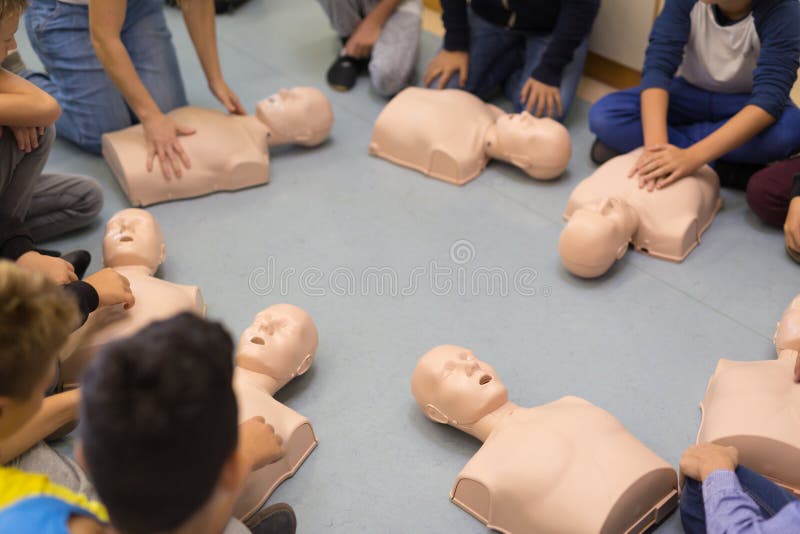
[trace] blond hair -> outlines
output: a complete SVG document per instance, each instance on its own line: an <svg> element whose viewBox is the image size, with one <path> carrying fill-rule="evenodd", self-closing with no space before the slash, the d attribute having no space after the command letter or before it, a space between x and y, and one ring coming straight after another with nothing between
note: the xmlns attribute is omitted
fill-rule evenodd
<svg viewBox="0 0 800 534"><path fill-rule="evenodd" d="M0 395L21 399L27 399L38 382L42 380L60 349L79 322L79 314L77 304L74 298L44 275L25 270L8 261L0 261Z"/></svg>
<svg viewBox="0 0 800 534"><path fill-rule="evenodd" d="M10 16L14 15L18 15L22 13L27 7L27 0L0 0L0 21Z"/></svg>

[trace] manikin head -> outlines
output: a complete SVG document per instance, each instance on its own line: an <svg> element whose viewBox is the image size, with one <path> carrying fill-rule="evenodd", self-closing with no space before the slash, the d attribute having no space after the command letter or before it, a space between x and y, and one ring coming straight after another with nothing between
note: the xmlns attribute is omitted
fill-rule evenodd
<svg viewBox="0 0 800 534"><path fill-rule="evenodd" d="M282 89L277 93L258 103L256 113L257 118L269 128L269 145L273 146L290 143L299 144L305 146L317 146L326 140L330 133L334 119L332 107L324 93L318 89L310 87L298 87L290 89Z"/></svg>
<svg viewBox="0 0 800 534"><path fill-rule="evenodd" d="M507 161L520 168L532 177L543 180L556 178L562 174L568 165L571 155L571 141L567 129L560 123L549 118L539 119L527 112L501 115L487 136L487 152L493 157Z"/></svg>
<svg viewBox="0 0 800 534"><path fill-rule="evenodd" d="M773 338L774 343L778 354L785 350L800 351L800 295L797 295L786 309L777 325Z"/></svg>
<svg viewBox="0 0 800 534"><path fill-rule="evenodd" d="M628 204L622 200L608 197L595 206L579 209L574 212L561 234L558 247L562 263L568 271L577 276L587 278L599 277L607 272L616 260L620 259L626 252L630 241L638 226L639 220L637 212Z"/></svg>
<svg viewBox="0 0 800 534"><path fill-rule="evenodd" d="M252 323L243 333L240 339L236 357L237 366L272 378L281 386L307 371L311 365L318 345L318 332L309 314L300 308L290 304L275 304L256 314Z"/></svg>
<svg viewBox="0 0 800 534"><path fill-rule="evenodd" d="M490 365L481 361L468 349L452 345L441 345L431 350L421 357L414 371L412 379L412 393L420 407L428 418L436 422L456 426L472 425L506 404L508 400L507 390L495 371Z"/></svg>
<svg viewBox="0 0 800 534"><path fill-rule="evenodd" d="M136 208L130 208L119 211L108 221L103 242L103 250L104 266L113 268L129 266L146 266L151 274L154 274L165 259L165 244L160 226L153 216L145 210Z"/></svg>

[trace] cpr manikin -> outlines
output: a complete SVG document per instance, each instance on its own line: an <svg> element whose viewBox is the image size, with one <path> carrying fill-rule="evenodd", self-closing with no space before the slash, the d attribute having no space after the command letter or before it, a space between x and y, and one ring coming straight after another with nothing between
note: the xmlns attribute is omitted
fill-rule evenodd
<svg viewBox="0 0 800 534"><path fill-rule="evenodd" d="M564 126L550 118L538 119L528 113L508 114L467 92L459 90L437 90L411 87L402 91L387 104L376 120L370 146L370 153L438 179L459 185L466 183L478 176L492 158L503 160L521 169L533 178L544 180L556 178L564 172L571 156L571 144L569 134Z"/></svg>
<svg viewBox="0 0 800 534"><path fill-rule="evenodd" d="M778 324L774 337L778 360L744 362L721 359L710 381L701 407L703 415L697 441L718 443L735 446L739 451L739 463L775 481L800 497L800 384L794 383L794 368L800 346L800 295L787 308Z"/></svg>
<svg viewBox="0 0 800 534"><path fill-rule="evenodd" d="M471 351L458 346L444 345L432 349L419 360L412 379L412 393L426 416L436 422L451 425L483 441L483 445L461 471L451 492L451 500L492 529L509 534L547 533L564 534L642 532L674 510L677 503L677 475L671 466L635 438L609 413L580 398L570 396L533 408L523 408L509 401L507 390L491 366L477 359Z"/></svg>
<svg viewBox="0 0 800 534"><path fill-rule="evenodd" d="M561 260L566 269L577 276L589 278L601 276L609 270L615 261L622 258L631 243L635 249L659 258L680 262L692 251L722 205L719 190L719 178L710 167L704 166L693 175L682 179L663 189L651 191L639 187L637 179L628 176L641 153L641 149L611 159L578 185L571 194L564 215L568 222L559 239L558 249Z"/></svg>
<svg viewBox="0 0 800 534"><path fill-rule="evenodd" d="M277 304L267 308L256 315L251 325L243 332L238 345L234 378L234 387L238 400L240 422L259 415L274 427L276 434L282 438L286 453L282 459L251 473L233 511L237 517L245 520L258 511L281 482L293 475L318 443L309 420L273 398L275 393L294 378L305 373L311 365L318 345L318 332L310 316L300 308L289 304Z"/></svg>
<svg viewBox="0 0 800 534"><path fill-rule="evenodd" d="M96 350L111 341L131 335L153 321L166 319L186 310L204 317L206 307L198 287L173 283L154 277L156 272L165 259L166 249L161 229L154 217L144 209L130 208L117 213L107 222L103 244L103 257L104 265L113 269L127 278L136 301L134 306L125 311L121 306L101 308L89 315L87 321L74 335L83 337L82 344L63 364L62 368L66 381L75 382Z"/></svg>
<svg viewBox="0 0 800 534"><path fill-rule="evenodd" d="M182 178L165 179L157 162L150 173L146 167L147 151L143 127L138 125L102 136L103 154L113 173L133 206L144 206L159 202L198 196L222 190L235 190L267 183L269 179L269 162L268 147L293 143L305 146L317 146L326 140L333 125L333 110L327 98L318 88L300 87L281 91L257 104L256 116L229 115L221 111L189 106L176 109L167 114L178 124L197 130L194 134L180 138L181 145L191 161L191 168L182 170Z"/></svg>

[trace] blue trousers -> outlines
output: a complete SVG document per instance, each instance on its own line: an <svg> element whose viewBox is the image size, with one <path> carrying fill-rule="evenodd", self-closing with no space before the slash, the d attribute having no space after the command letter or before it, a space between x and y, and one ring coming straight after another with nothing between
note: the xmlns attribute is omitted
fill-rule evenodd
<svg viewBox="0 0 800 534"><path fill-rule="evenodd" d="M764 518L768 519L774 516L785 506L797 500L793 495L764 477L740 465L736 470L736 474L743 489L759 507ZM702 484L698 481L687 478L680 500L680 508L681 520L686 534L706 534L706 520L702 489Z"/></svg>
<svg viewBox="0 0 800 534"><path fill-rule="evenodd" d="M746 105L750 99L751 94L729 94L709 92L691 85L682 78L674 78L669 89L669 105L667 117L669 142L677 147L686 148L703 139L719 128ZM590 112L589 120L590 130L604 143L620 153L625 153L644 145L641 117L640 97L642 88L636 87L607 95L595 103ZM800 149L800 110L793 104L787 104L781 117L771 126L740 147L719 158L734 163L765 164L784 159Z"/></svg>
<svg viewBox="0 0 800 534"><path fill-rule="evenodd" d="M468 8L470 37L468 76L464 89L485 100L491 97L498 88L502 88L517 113L525 109L520 97L523 86L538 65L552 38L552 34L542 34L515 30L493 24L483 19ZM574 53L573 60L563 71L560 92L564 116L568 113L575 96L588 50L588 37ZM453 75L447 83L447 88L459 88L458 75ZM436 87L438 83L438 78L431 83L430 87Z"/></svg>
<svg viewBox="0 0 800 534"><path fill-rule="evenodd" d="M111 81L97 57L90 38L87 6L65 3L54 0L33 0L25 16L27 32L34 49L48 73L26 71L22 75L55 98L62 108L62 114L56 124L58 135L91 152L101 153L101 134L127 127L139 121ZM187 103L176 54L165 19L162 0L128 0L125 19L121 32L121 39L141 80L161 110L165 113Z"/></svg>

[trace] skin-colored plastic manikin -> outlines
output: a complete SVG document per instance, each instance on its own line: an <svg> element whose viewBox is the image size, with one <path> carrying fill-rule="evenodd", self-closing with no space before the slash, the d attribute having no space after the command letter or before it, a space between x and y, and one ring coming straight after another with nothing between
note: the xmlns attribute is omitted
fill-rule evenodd
<svg viewBox="0 0 800 534"><path fill-rule="evenodd" d="M238 398L240 422L259 415L274 427L276 434L282 438L286 452L281 460L251 473L234 510L236 516L245 520L258 511L281 482L293 475L318 443L309 420L273 398L274 394L295 377L302 375L310 368L318 345L318 333L312 319L304 310L289 304L278 304L269 307L256 315L251 325L242 333L237 350L234 386Z"/></svg>
<svg viewBox="0 0 800 534"><path fill-rule="evenodd" d="M637 250L659 258L678 262L683 261L699 242L701 236L711 223L722 202L719 193L719 178L710 167L704 166L693 175L685 178L663 189L652 191L640 188L636 179L629 178L628 174L641 153L640 149L630 153L616 157L601 166L574 189L569 199L564 217L568 222L561 234L558 247L562 262L566 269L577 276L589 278L601 276L609 270L615 261L623 257L630 243Z"/></svg>
<svg viewBox="0 0 800 534"><path fill-rule="evenodd" d="M204 317L206 307L198 287L177 284L156 278L154 275L165 259L166 248L160 225L150 213L142 209L130 208L118 212L108 221L103 242L103 253L104 265L113 269L129 279L136 304L127 311L118 306L100 309L91 314L84 325L73 335L85 337L82 346L64 362L62 370L67 381L75 381L86 366L96 350L111 341L131 335L153 321L166 319L186 310Z"/></svg>
<svg viewBox="0 0 800 534"><path fill-rule="evenodd" d="M326 140L333 125L333 110L327 98L318 88L300 87L281 91L257 104L256 116L227 115L221 111L189 106L176 109L168 114L176 123L197 130L193 135L181 137L181 145L191 161L191 168L182 170L182 177L165 178L157 162L151 172L147 171L147 150L142 125L136 125L116 132L105 134L102 139L103 154L113 173L133 205L146 206L159 202L199 196L223 190L235 190L267 183L269 179L269 164L268 147L293 143L305 146L317 146Z"/></svg>
<svg viewBox="0 0 800 534"><path fill-rule="evenodd" d="M797 296L785 311L777 327L774 337L778 360L741 362L721 359L711 379L701 406L703 416L697 440L735 446L739 452L739 463L775 481L800 497L800 384L794 383L794 370L800 345L800 296Z"/></svg>
<svg viewBox="0 0 800 534"><path fill-rule="evenodd" d="M552 119L539 119L527 113L508 114L467 92L458 90L436 90L412 87L402 91L389 102L376 120L369 153L435 178L459 185L469 182L480 174L491 158L505 161L521 169L533 178L548 180L560 176L565 170L571 155L571 144L569 134L565 127Z"/></svg>
<svg viewBox="0 0 800 534"><path fill-rule="evenodd" d="M641 532L670 513L677 504L677 474L671 467L632 435L611 414L578 397L564 397L554 402L532 408L523 408L509 401L507 390L491 366L481 361L469 350L458 346L444 345L432 349L419 360L412 379L412 392L423 413L433 421L453 426L483 441L483 445L459 474L451 494L451 500L492 529L509 534L547 533L562 534Z"/></svg>

